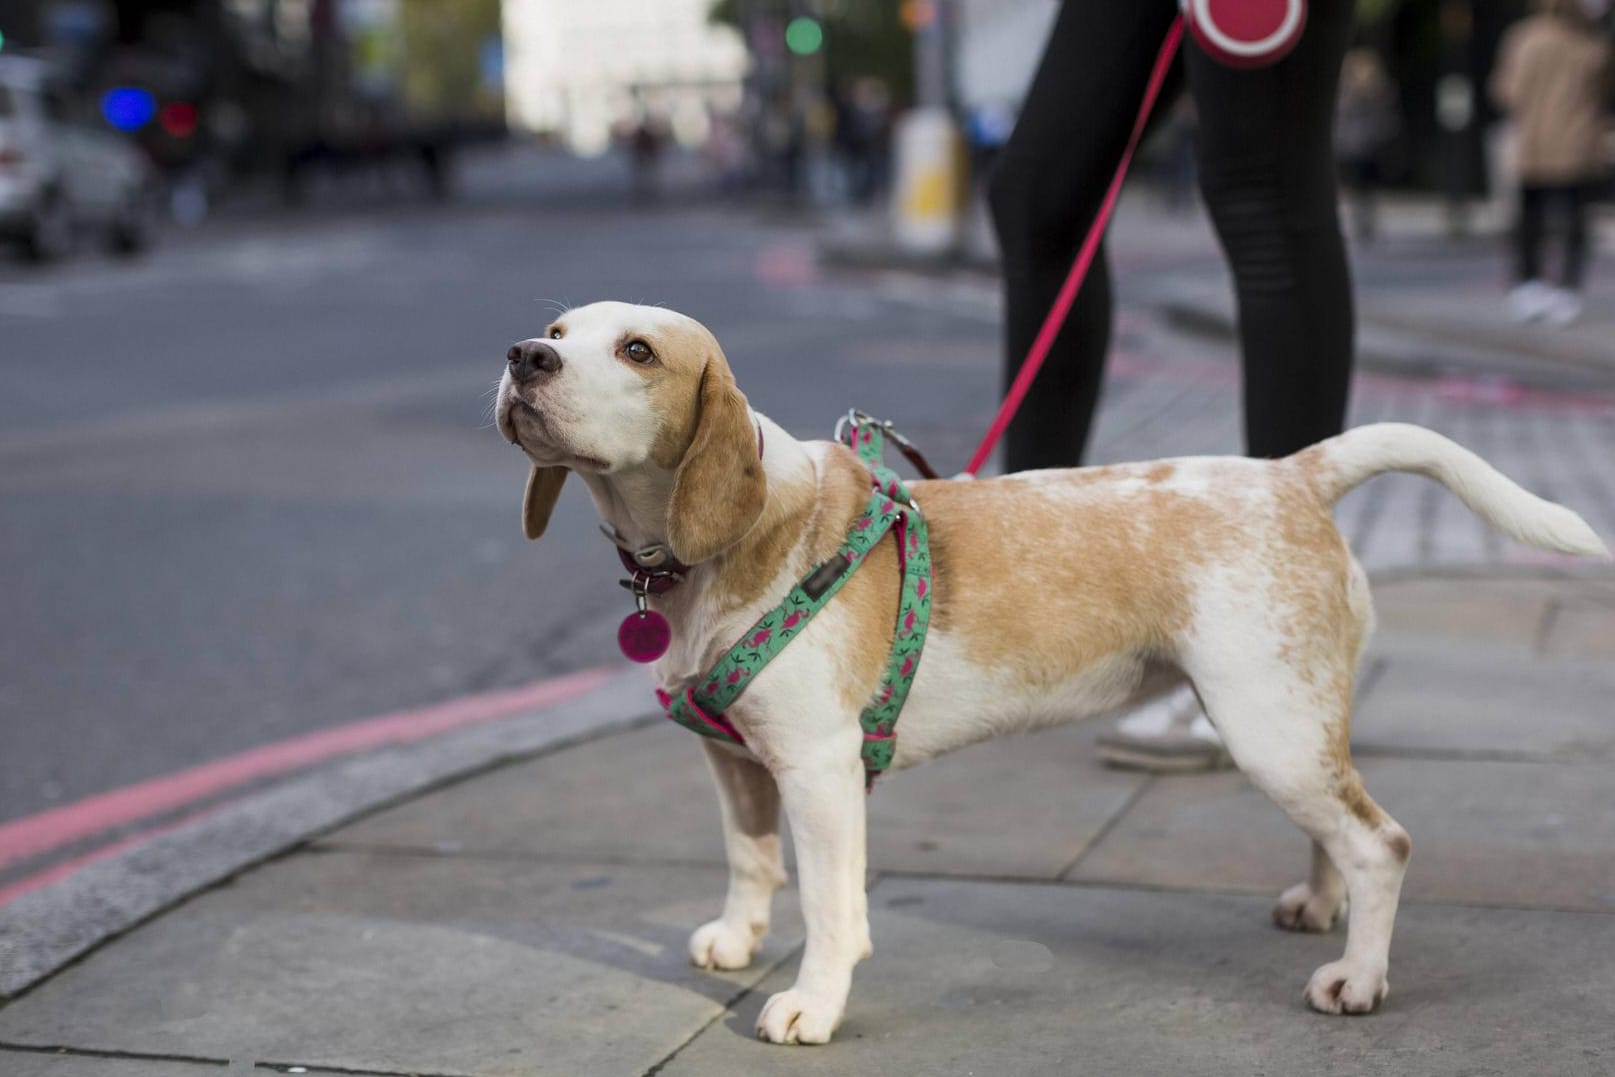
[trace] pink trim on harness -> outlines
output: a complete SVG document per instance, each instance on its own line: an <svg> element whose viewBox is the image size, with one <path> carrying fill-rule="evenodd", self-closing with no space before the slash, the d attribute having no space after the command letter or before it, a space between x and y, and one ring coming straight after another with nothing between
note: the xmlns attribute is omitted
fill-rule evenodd
<svg viewBox="0 0 1615 1077"><path fill-rule="evenodd" d="M709 716L694 699L694 685L687 687L683 695L683 701L694 715L712 729L738 744L745 746L745 739L725 718ZM659 687L655 690L656 698L666 712L671 710L674 697Z"/></svg>

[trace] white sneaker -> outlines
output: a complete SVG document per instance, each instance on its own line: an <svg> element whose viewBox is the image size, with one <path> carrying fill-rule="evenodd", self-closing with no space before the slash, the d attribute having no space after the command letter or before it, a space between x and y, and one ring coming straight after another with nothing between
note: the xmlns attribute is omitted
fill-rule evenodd
<svg viewBox="0 0 1615 1077"><path fill-rule="evenodd" d="M1542 318L1547 315L1554 300L1555 289L1540 280L1528 280L1514 287L1508 294L1508 306L1510 317L1517 322L1524 323Z"/></svg>
<svg viewBox="0 0 1615 1077"><path fill-rule="evenodd" d="M1543 319L1546 323L1555 328L1566 328L1578 321L1583 311L1583 301L1578 293L1569 289L1550 288Z"/></svg>
<svg viewBox="0 0 1615 1077"><path fill-rule="evenodd" d="M1191 687L1185 685L1168 694L1138 707L1120 720L1113 729L1098 738L1100 759L1109 766L1157 772L1180 772L1217 769L1230 766L1232 761L1215 730L1203 712Z"/></svg>

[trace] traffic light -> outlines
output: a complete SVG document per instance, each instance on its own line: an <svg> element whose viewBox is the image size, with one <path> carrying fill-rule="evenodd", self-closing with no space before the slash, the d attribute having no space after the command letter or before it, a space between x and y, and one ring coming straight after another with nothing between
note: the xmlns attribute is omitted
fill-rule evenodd
<svg viewBox="0 0 1615 1077"><path fill-rule="evenodd" d="M791 20L785 31L786 46L793 54L805 56L819 52L824 40L824 32L820 23L811 17L801 16Z"/></svg>

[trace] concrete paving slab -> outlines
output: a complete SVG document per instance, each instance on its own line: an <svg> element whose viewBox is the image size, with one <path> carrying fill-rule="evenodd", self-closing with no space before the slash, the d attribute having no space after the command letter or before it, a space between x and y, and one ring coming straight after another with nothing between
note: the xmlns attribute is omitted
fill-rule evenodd
<svg viewBox="0 0 1615 1077"><path fill-rule="evenodd" d="M1615 1026L1607 1019L1615 968L1606 958L1615 942L1615 916L1420 906L1408 909L1398 926L1387 1008L1371 1018L1325 1017L1305 1010L1300 990L1315 966L1339 956L1340 937L1297 936L1270 927L1265 900L1241 897L946 880L886 880L871 898L875 954L855 976L849 1015L831 1046L788 1049L759 1043L750 1032L764 999L794 978L794 962L781 967L726 1018L708 1028L661 1071L666 1077L880 1073L945 1074L1138 1074L1223 1075L1330 1073L1432 1077L1535 1074L1565 1077L1607 1075L1615 1061Z"/></svg>
<svg viewBox="0 0 1615 1077"><path fill-rule="evenodd" d="M390 847L652 861L723 862L717 804L699 747L690 734L669 724L600 740L422 797L331 834L327 841L340 847ZM879 870L1055 878L1127 802L1144 779L1104 769L1096 761L1091 742L1099 727L1093 723L973 747L915 770L882 779L869 803L871 864Z"/></svg>
<svg viewBox="0 0 1615 1077"><path fill-rule="evenodd" d="M1358 761L1367 789L1413 836L1414 854L1405 883L1405 897L1415 901L1524 906L1615 912L1615 774L1606 766L1569 766L1535 763L1370 759ZM1266 797L1235 772L1158 780L1072 871L1072 879L1174 888L1253 892L1272 896L1306 876L1310 842Z"/></svg>
<svg viewBox="0 0 1615 1077"><path fill-rule="evenodd" d="M1563 605L1557 608L1550 622L1543 645L1543 652L1549 656L1598 658L1615 661L1615 608L1599 605L1585 604L1581 605Z"/></svg>
<svg viewBox="0 0 1615 1077"><path fill-rule="evenodd" d="M1604 658L1615 657L1615 580L1606 575L1584 575L1571 578L1534 576L1476 576L1460 574L1376 580L1373 586L1375 608L1382 635L1437 635L1507 646L1523 654L1541 653L1549 656ZM1455 499L1445 498L1439 504L1468 513Z"/></svg>
<svg viewBox="0 0 1615 1077"><path fill-rule="evenodd" d="M1438 635L1476 639L1509 646L1525 654L1532 654L1555 593L1541 581L1531 579L1465 580L1437 577L1374 583L1372 588L1375 611L1382 632Z"/></svg>
<svg viewBox="0 0 1615 1077"><path fill-rule="evenodd" d="M975 746L883 781L870 802L871 864L874 869L922 873L1055 878L1083 852L1147 781L1147 776L1108 769L1099 764L1093 739L1110 724L1101 720Z"/></svg>
<svg viewBox="0 0 1615 1077"><path fill-rule="evenodd" d="M439 857L326 854L297 855L204 896L66 970L0 1012L0 1042L224 1058L369 1071L470 1075L639 1074L689 1038L747 984L759 979L800 937L793 896L780 900L781 926L752 971L716 975L690 968L684 947L688 931L718 911L726 880L713 869L484 861Z"/></svg>
<svg viewBox="0 0 1615 1077"><path fill-rule="evenodd" d="M233 1071L216 1064L167 1060L128 1059L78 1055L16 1051L0 1048L0 1073L8 1077L193 1077L232 1077L249 1074L250 1070Z"/></svg>
<svg viewBox="0 0 1615 1077"><path fill-rule="evenodd" d="M697 737L664 721L635 731L583 743L564 753L506 767L419 797L329 834L323 843L350 846L618 860L679 861L721 864L724 856L717 801Z"/></svg>
<svg viewBox="0 0 1615 1077"><path fill-rule="evenodd" d="M1387 668L1359 701L1353 720L1353 745L1378 751L1412 751L1536 757L1586 762L1615 760L1615 716L1607 702L1615 697L1615 665L1595 659L1531 659L1469 641L1423 640L1406 637L1375 643L1369 660L1387 659Z"/></svg>

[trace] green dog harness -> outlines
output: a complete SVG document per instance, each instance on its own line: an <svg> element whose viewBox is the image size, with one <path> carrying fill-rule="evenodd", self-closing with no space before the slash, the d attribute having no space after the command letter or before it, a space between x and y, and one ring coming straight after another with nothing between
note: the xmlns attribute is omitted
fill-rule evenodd
<svg viewBox="0 0 1615 1077"><path fill-rule="evenodd" d="M889 531L896 540L901 579L900 601L887 668L877 692L861 712L862 754L868 785L891 764L895 749L895 727L919 664L929 624L931 588L931 564L926 521L900 477L883 465L884 435L892 433L890 425L853 410L837 427L836 438L853 449L870 471L873 490L864 511L852 525L840 550L801 579L778 606L758 620L715 665L676 696L659 689L656 694L670 719L699 734L744 745L744 738L724 714L754 678L824 607Z"/></svg>

